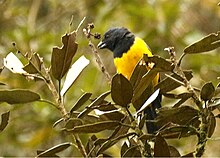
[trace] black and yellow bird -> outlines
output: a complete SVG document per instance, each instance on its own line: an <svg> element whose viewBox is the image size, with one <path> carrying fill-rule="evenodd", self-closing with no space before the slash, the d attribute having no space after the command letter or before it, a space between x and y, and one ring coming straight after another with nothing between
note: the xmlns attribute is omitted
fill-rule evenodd
<svg viewBox="0 0 220 158"><path fill-rule="evenodd" d="M122 27L117 27L109 30L105 33L103 38L101 42L98 44L98 48L102 49L106 48L112 51L114 56L114 63L118 73L122 74L124 76L129 80L137 63L142 59L144 54L147 54L148 56L152 56L152 54L147 44L141 38L137 37L126 28ZM159 95L156 100L152 103L152 106L150 106L145 109L145 113L147 116L147 120L154 120L156 116L156 109L161 107L161 95ZM157 129L157 127L151 122L149 121L145 124L147 125L147 129L149 133L154 133ZM157 84L159 80L159 74L158 74L153 81L153 85Z"/></svg>

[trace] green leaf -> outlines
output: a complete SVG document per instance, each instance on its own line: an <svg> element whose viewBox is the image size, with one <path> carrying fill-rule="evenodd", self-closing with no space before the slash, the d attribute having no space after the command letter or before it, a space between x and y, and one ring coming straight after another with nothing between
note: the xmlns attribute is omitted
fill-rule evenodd
<svg viewBox="0 0 220 158"><path fill-rule="evenodd" d="M81 118L82 118L91 112L93 109L92 107L96 106L102 103L107 96L112 92L108 91L102 94L97 98L84 110L76 117Z"/></svg>
<svg viewBox="0 0 220 158"><path fill-rule="evenodd" d="M201 99L205 101L211 100L214 95L215 92L215 88L211 82L206 83L203 87L202 87L200 95Z"/></svg>
<svg viewBox="0 0 220 158"><path fill-rule="evenodd" d="M130 83L132 84L134 90L136 88L139 83L141 79L148 71L146 67L146 65L142 65L141 63L141 65L138 63L135 68L132 74L130 79Z"/></svg>
<svg viewBox="0 0 220 158"><path fill-rule="evenodd" d="M220 32L216 32L218 33L212 33L206 36L200 40L187 47L184 49L184 53L189 54L200 53L210 51L215 49L219 47L220 47Z"/></svg>
<svg viewBox="0 0 220 158"><path fill-rule="evenodd" d="M88 101L92 94L93 93L84 93L77 101L73 106L71 110L70 109L70 113L74 113L72 112L75 111L79 109L86 101Z"/></svg>
<svg viewBox="0 0 220 158"><path fill-rule="evenodd" d="M180 153L179 152L175 147L171 146L169 146L170 156L171 157L181 157Z"/></svg>
<svg viewBox="0 0 220 158"><path fill-rule="evenodd" d="M8 124L10 112L9 110L8 112L6 112L2 114L1 113L1 118L0 131L1 132L5 129Z"/></svg>
<svg viewBox="0 0 220 158"><path fill-rule="evenodd" d="M40 97L37 93L27 90L13 89L15 90L0 90L0 102L6 102L10 104L19 104L31 102L36 101L40 99Z"/></svg>
<svg viewBox="0 0 220 158"><path fill-rule="evenodd" d="M160 89L160 93L164 94L165 93L173 90L181 86L181 84L172 79L168 77L167 77L156 85L155 89L159 89L158 88ZM176 74L171 74L170 76L181 82L184 81L183 77L180 76ZM185 77L188 79L186 80L190 80L193 76L192 75L192 71L184 71Z"/></svg>
<svg viewBox="0 0 220 158"><path fill-rule="evenodd" d="M68 120L65 126L66 129L71 129L77 126L83 125L83 120L78 118L72 118Z"/></svg>
<svg viewBox="0 0 220 158"><path fill-rule="evenodd" d="M163 137L159 134L156 135L156 136L154 148L154 157L170 157L170 153L168 144L167 143Z"/></svg>
<svg viewBox="0 0 220 158"><path fill-rule="evenodd" d="M148 73L143 76L138 85L134 90L134 95L132 99L132 103L136 102L135 101L141 97L141 96L145 91L148 87L148 86L152 84L152 82L158 73L155 69L152 69L148 71Z"/></svg>
<svg viewBox="0 0 220 158"><path fill-rule="evenodd" d="M51 67L53 76L58 80L61 80L66 73L69 69L72 61L72 59L76 52L78 47L78 44L75 42L76 38L76 32L74 31L73 33L67 34L62 37L62 41L63 45L61 48L55 47L54 47L52 52Z"/></svg>
<svg viewBox="0 0 220 158"><path fill-rule="evenodd" d="M213 113L210 113L210 115L208 119L209 120L208 133L208 137L210 138L213 134L215 130L216 126L216 119Z"/></svg>
<svg viewBox="0 0 220 158"><path fill-rule="evenodd" d="M125 158L130 157L142 157L140 149L138 146L132 146L128 148L122 156L123 157Z"/></svg>
<svg viewBox="0 0 220 158"><path fill-rule="evenodd" d="M55 154L60 152L66 149L71 146L71 143L67 142L68 143L63 143L55 146L45 151L41 152L39 152L41 153L36 156L38 157L53 157Z"/></svg>
<svg viewBox="0 0 220 158"><path fill-rule="evenodd" d="M123 156L124 154L128 149L129 148L126 142L125 141L121 147L121 154L120 152L122 158L122 154Z"/></svg>
<svg viewBox="0 0 220 158"><path fill-rule="evenodd" d="M116 74L113 78L112 80L111 93L112 98L115 103L124 107L126 107L131 101L133 94L133 89L129 81L121 74Z"/></svg>
<svg viewBox="0 0 220 158"><path fill-rule="evenodd" d="M120 122L116 121L105 121L101 122L98 122L96 123L83 125L77 126L72 129L67 129L67 132L76 133L96 133L106 130L112 130L119 125L120 125Z"/></svg>
<svg viewBox="0 0 220 158"><path fill-rule="evenodd" d="M152 63L156 64L154 66L155 70L156 68L158 72L163 72L165 71L172 72L175 67L173 63L169 61L168 61L165 59L159 56L155 56L155 55L151 57L149 57L146 55L148 54L144 55L144 59L146 63Z"/></svg>
<svg viewBox="0 0 220 158"><path fill-rule="evenodd" d="M25 67L23 69L27 72L31 74L37 73L41 71L41 67L43 62L42 61L42 60L39 55L40 54L35 53L30 57L29 62L26 66L25 64Z"/></svg>

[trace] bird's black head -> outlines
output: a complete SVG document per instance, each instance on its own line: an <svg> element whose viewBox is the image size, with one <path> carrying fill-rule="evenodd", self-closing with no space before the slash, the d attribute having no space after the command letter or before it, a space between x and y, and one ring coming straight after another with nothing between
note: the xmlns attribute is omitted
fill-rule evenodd
<svg viewBox="0 0 220 158"><path fill-rule="evenodd" d="M107 31L104 35L104 37L102 41L98 44L98 48L102 49L106 48L114 52L114 57L121 57L123 53L127 52L130 48L133 43L135 38L134 34L131 33L128 29L123 27L118 27L120 28L113 28Z"/></svg>

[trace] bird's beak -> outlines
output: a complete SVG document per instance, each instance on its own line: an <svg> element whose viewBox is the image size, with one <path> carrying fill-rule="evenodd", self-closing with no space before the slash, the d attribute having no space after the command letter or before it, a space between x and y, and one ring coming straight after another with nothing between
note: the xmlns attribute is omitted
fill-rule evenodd
<svg viewBox="0 0 220 158"><path fill-rule="evenodd" d="M107 46L105 42L101 41L102 42L98 42L100 43L96 46L100 49L106 48L106 46Z"/></svg>

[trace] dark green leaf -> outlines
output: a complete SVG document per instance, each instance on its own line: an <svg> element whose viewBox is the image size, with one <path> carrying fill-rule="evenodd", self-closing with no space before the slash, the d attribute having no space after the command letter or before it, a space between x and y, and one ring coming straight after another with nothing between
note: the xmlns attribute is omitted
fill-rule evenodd
<svg viewBox="0 0 220 158"><path fill-rule="evenodd" d="M181 157L180 153L179 152L175 147L171 146L169 146L170 156L171 157Z"/></svg>
<svg viewBox="0 0 220 158"><path fill-rule="evenodd" d="M148 71L146 67L146 65L143 65L137 64L132 74L130 80L131 85L132 83L133 89L135 89L137 85L138 85L141 79Z"/></svg>
<svg viewBox="0 0 220 158"><path fill-rule="evenodd" d="M122 154L123 156L124 154L128 149L129 148L126 142L125 141L121 147L121 156L122 158Z"/></svg>
<svg viewBox="0 0 220 158"><path fill-rule="evenodd" d="M0 90L0 102L6 102L10 104L19 104L31 102L36 101L40 99L40 97L37 93L27 90L23 90L15 89L13 90Z"/></svg>
<svg viewBox="0 0 220 158"><path fill-rule="evenodd" d="M216 119L213 113L210 113L210 115L208 119L209 119L208 133L208 137L210 138L213 134L215 130L216 126Z"/></svg>
<svg viewBox="0 0 220 158"><path fill-rule="evenodd" d="M155 70L156 68L158 72L169 71L167 72L172 72L175 66L171 63L173 62L168 61L165 59L159 56L155 56L149 57L146 55L144 57L145 62L148 63L152 63L156 64L154 66Z"/></svg>
<svg viewBox="0 0 220 158"><path fill-rule="evenodd" d="M123 135L120 135L120 136L113 139L110 139L103 143L99 149L97 153L99 154L103 153L103 152L111 147L115 144L119 142L121 139L128 138L128 137L133 135L136 133L127 133Z"/></svg>
<svg viewBox="0 0 220 158"><path fill-rule="evenodd" d="M170 153L168 144L167 143L163 137L159 134L156 135L156 136L154 148L154 157L170 157Z"/></svg>
<svg viewBox="0 0 220 158"><path fill-rule="evenodd" d="M62 38L62 41L63 45L61 48L55 47L53 49L51 63L51 67L53 76L58 80L61 80L66 73L69 69L72 61L72 59L75 54L77 50L78 44L75 42L76 38L76 32L72 32L72 33L64 35Z"/></svg>
<svg viewBox="0 0 220 158"><path fill-rule="evenodd" d="M136 88L134 90L134 95L132 99L132 102L134 102L141 97L141 96L145 91L148 87L150 85L151 85L154 79L158 73L155 69L150 69L152 70L148 71L148 73L143 76L140 82Z"/></svg>
<svg viewBox="0 0 220 158"><path fill-rule="evenodd" d="M220 32L216 32L218 33L212 33L198 41L189 46L184 49L184 52L187 54L200 53L210 51L215 49L219 47L220 47Z"/></svg>
<svg viewBox="0 0 220 158"><path fill-rule="evenodd" d="M2 114L1 113L1 118L0 131L1 132L5 129L8 124L10 112L9 110L8 112L6 112Z"/></svg>
<svg viewBox="0 0 220 158"><path fill-rule="evenodd" d="M27 72L31 74L37 73L41 71L42 60L39 55L40 54L35 53L30 57L29 62L23 69Z"/></svg>
<svg viewBox="0 0 220 158"><path fill-rule="evenodd" d="M181 86L181 84L172 79L168 77L166 78L160 82L159 81L158 85L156 85L155 89L159 89L158 88L160 89L160 93L164 94L165 93L173 90ZM186 80L190 80L193 76L192 75L192 71L184 71L185 77L188 79ZM174 78L179 81L183 82L184 81L183 77L180 76L176 74L171 74L170 76Z"/></svg>
<svg viewBox="0 0 220 158"><path fill-rule="evenodd" d="M96 106L102 103L107 96L112 92L108 91L102 94L97 98L84 110L76 117L81 118L82 118L91 112L93 109L92 107Z"/></svg>
<svg viewBox="0 0 220 158"><path fill-rule="evenodd" d="M82 120L78 118L72 118L68 120L65 126L66 129L71 129L77 126L79 126L83 124L83 120Z"/></svg>
<svg viewBox="0 0 220 158"><path fill-rule="evenodd" d="M36 156L39 157L51 157L52 155L52 158L55 154L60 152L66 149L71 146L71 143L67 142L68 143L63 143L55 146L47 150L42 152L38 155Z"/></svg>
<svg viewBox="0 0 220 158"><path fill-rule="evenodd" d="M96 133L106 130L112 130L119 125L120 125L120 122L116 121L105 121L101 122L98 122L96 123L83 125L74 127L75 128L68 130L70 129L66 130L69 132L76 133Z"/></svg>
<svg viewBox="0 0 220 158"><path fill-rule="evenodd" d="M211 100L214 95L215 92L215 88L211 82L206 83L203 87L202 87L200 95L201 99L205 101Z"/></svg>
<svg viewBox="0 0 220 158"><path fill-rule="evenodd" d="M131 101L133 94L133 89L129 81L121 74L117 74L113 77L112 81L111 90L111 94L112 98L115 103L124 107L126 107Z"/></svg>
<svg viewBox="0 0 220 158"><path fill-rule="evenodd" d="M131 148L130 146L122 156L123 157L125 158L130 157L142 157L140 149L138 146L131 146Z"/></svg>
<svg viewBox="0 0 220 158"><path fill-rule="evenodd" d="M72 112L77 110L87 101L88 101L92 94L93 93L84 93L77 101L74 105L70 111L71 114Z"/></svg>

